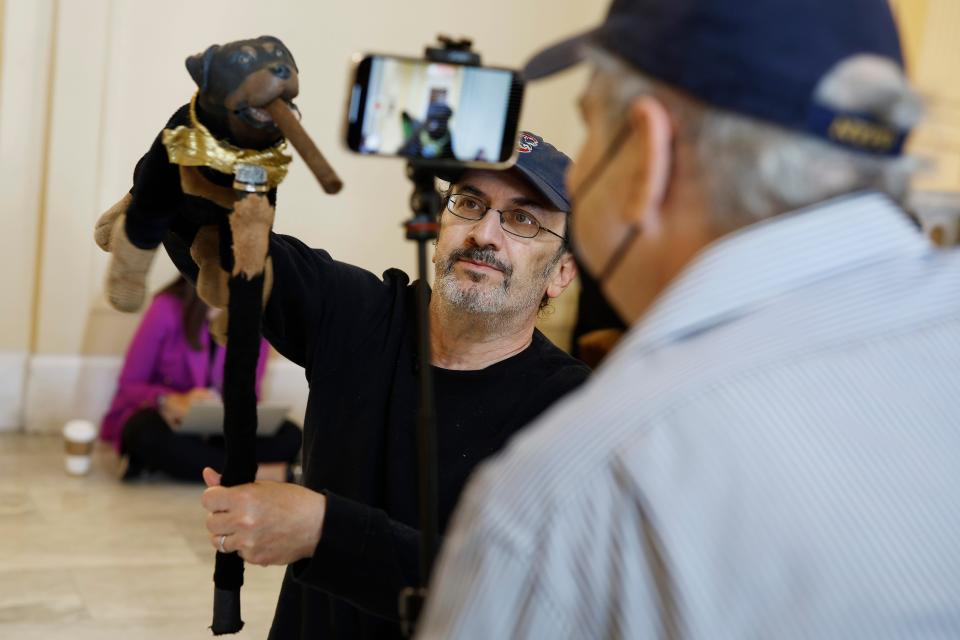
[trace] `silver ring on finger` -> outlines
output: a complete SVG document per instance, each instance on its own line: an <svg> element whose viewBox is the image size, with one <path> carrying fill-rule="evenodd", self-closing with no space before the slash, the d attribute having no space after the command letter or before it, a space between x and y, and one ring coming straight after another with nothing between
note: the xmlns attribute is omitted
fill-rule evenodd
<svg viewBox="0 0 960 640"><path fill-rule="evenodd" d="M226 554L227 552L225 549L224 544L225 540L228 536L225 534L220 536L218 545L220 553Z"/></svg>

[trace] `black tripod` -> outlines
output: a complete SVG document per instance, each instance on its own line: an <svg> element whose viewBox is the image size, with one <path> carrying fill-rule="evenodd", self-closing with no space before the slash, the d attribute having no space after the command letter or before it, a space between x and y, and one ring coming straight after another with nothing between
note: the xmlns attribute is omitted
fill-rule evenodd
<svg viewBox="0 0 960 640"><path fill-rule="evenodd" d="M426 595L426 587L432 565L438 546L438 499L436 447L436 423L433 378L431 367L430 330L429 309L430 293L427 281L427 243L437 237L439 225L436 218L440 208L440 196L435 189L433 171L411 162L407 168L407 175L413 181L415 189L410 201L414 216L405 224L406 238L417 242L418 262L417 301L419 380L420 387L417 436L418 442L420 543L419 556L420 586L406 588L400 593L399 610L404 636L411 637Z"/></svg>
<svg viewBox="0 0 960 640"><path fill-rule="evenodd" d="M403 633L407 638L412 636L427 593L427 586L433 562L439 546L436 423L433 378L431 368L429 309L430 293L427 281L427 244L438 236L439 225L437 217L442 205L441 198L435 187L435 167L428 162L411 160L407 167L407 176L413 182L414 190L409 202L414 216L404 225L407 239L417 241L418 261L417 305L419 376L420 387L417 436L418 440L420 543L419 557L420 581L419 586L404 588L399 595L399 610ZM467 40L455 41L443 36L438 36L443 48L427 47L426 54L427 59L438 62L453 62L463 65L480 65L480 56L471 51L471 42Z"/></svg>

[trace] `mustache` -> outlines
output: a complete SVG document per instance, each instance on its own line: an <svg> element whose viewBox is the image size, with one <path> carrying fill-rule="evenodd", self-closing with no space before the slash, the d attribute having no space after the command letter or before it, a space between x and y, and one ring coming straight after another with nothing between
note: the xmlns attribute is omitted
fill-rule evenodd
<svg viewBox="0 0 960 640"><path fill-rule="evenodd" d="M453 268L454 264L459 260L464 259L486 265L501 270L507 278L512 274L513 269L500 260L492 249L484 249L477 247L463 248L453 250L449 255L446 261L446 267L445 271L450 272Z"/></svg>

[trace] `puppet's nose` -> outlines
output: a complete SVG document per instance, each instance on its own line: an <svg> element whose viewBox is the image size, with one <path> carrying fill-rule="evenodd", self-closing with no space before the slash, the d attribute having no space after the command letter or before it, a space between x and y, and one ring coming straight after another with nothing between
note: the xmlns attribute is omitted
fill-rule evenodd
<svg viewBox="0 0 960 640"><path fill-rule="evenodd" d="M291 71L288 65L282 64L278 64L271 68L272 73L279 78L284 80L289 79L291 75Z"/></svg>

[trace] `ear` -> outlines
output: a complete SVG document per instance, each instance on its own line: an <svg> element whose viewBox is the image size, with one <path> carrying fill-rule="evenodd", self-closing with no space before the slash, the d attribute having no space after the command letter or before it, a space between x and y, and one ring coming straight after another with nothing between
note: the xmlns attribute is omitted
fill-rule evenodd
<svg viewBox="0 0 960 640"><path fill-rule="evenodd" d="M570 251L565 251L554 271L546 290L546 295L550 298L556 298L566 289L577 275L577 267L573 256Z"/></svg>
<svg viewBox="0 0 960 640"><path fill-rule="evenodd" d="M638 161L635 165L637 174L631 182L634 187L629 197L628 206L624 208L624 213L631 218L628 222L641 225L645 229L658 224L670 181L670 171L673 161L672 141L674 130L670 115L663 103L651 96L643 96L634 100L629 106L627 116L632 132L628 145Z"/></svg>
<svg viewBox="0 0 960 640"><path fill-rule="evenodd" d="M213 57L220 47L219 45L212 45L205 50L202 54L196 54L187 58L185 62L185 65L189 73L201 92L206 90L209 77L209 70Z"/></svg>

